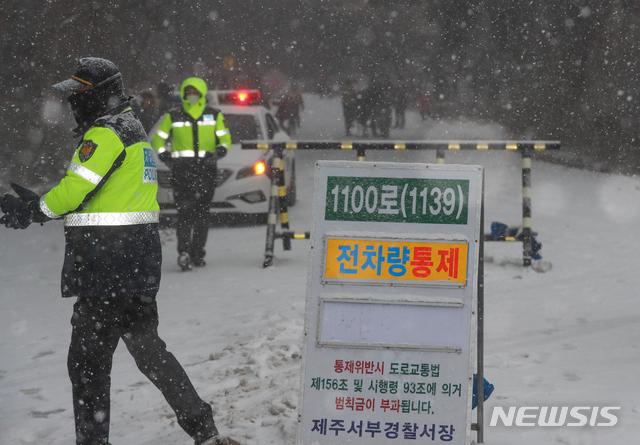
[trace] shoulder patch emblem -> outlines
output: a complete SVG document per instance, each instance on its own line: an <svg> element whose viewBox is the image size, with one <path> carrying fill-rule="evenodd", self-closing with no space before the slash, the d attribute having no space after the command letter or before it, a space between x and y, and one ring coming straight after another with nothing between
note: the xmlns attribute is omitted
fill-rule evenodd
<svg viewBox="0 0 640 445"><path fill-rule="evenodd" d="M90 140L84 140L78 152L79 156L81 162L85 162L91 158L98 146L99 145Z"/></svg>

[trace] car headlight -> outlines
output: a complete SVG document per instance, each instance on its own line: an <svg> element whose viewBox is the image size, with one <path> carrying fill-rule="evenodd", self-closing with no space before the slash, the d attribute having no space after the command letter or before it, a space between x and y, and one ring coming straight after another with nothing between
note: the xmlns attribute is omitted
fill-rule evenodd
<svg viewBox="0 0 640 445"><path fill-rule="evenodd" d="M266 166L263 162L259 162L254 165L254 171L256 175L260 175L265 173L266 171Z"/></svg>
<svg viewBox="0 0 640 445"><path fill-rule="evenodd" d="M269 175L269 166L263 161L259 161L254 164L250 166L245 167L239 170L236 176L237 180L253 176L259 176L265 174Z"/></svg>

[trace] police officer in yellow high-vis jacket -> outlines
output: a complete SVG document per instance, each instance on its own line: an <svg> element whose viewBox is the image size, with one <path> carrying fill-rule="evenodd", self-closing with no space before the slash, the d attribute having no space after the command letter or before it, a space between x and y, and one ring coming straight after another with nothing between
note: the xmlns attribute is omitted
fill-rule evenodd
<svg viewBox="0 0 640 445"><path fill-rule="evenodd" d="M214 423L211 406L199 397L184 370L158 335L158 316L156 297L160 283L162 254L158 228L159 207L156 200L157 186L155 158L141 123L132 110L124 93L121 74L113 62L98 58L79 59L74 76L53 86L55 90L70 93L68 100L78 125L75 131L80 140L65 177L42 197L18 185L13 186L19 197L7 194L0 199L0 207L4 213L0 222L10 228L25 229L33 222L43 223L52 219L64 219L66 244L62 278L62 294L66 297L77 297L71 322L73 330L68 358L68 369L72 385L77 445L108 445L110 417L110 375L113 355L120 338L124 342L139 368L159 389L175 412L178 423L195 441L196 445L218 445L222 443Z"/></svg>
<svg viewBox="0 0 640 445"><path fill-rule="evenodd" d="M231 144L231 138L221 111L206 105L207 85L201 78L191 77L183 81L180 90L183 105L171 110L165 115L153 136L152 144L160 159L171 168L172 186L178 214L177 228L178 248L178 263L183 270L190 270L192 264L199 267L204 266L205 246L208 234L210 205L215 191L217 172L216 161L225 155Z"/></svg>

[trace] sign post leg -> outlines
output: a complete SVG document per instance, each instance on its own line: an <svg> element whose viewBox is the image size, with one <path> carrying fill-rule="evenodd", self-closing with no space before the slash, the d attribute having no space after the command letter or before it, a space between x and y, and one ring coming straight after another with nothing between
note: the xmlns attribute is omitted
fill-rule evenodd
<svg viewBox="0 0 640 445"><path fill-rule="evenodd" d="M484 357L483 353L484 345L484 237L481 236L479 242L478 282L477 301L477 396L477 443L484 443L484 429L483 425L484 411L484 384L483 365ZM483 178L482 194L480 215L480 226L482 230L484 234L484 180Z"/></svg>
<svg viewBox="0 0 640 445"><path fill-rule="evenodd" d="M522 209L523 227L523 265L526 267L531 266L532 254L531 214L531 149L527 146L522 147L522 185L523 205Z"/></svg>

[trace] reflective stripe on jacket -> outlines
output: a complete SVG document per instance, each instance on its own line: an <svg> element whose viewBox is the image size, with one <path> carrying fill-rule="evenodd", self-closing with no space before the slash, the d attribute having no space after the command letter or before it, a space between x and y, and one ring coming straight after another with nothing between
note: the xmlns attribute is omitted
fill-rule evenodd
<svg viewBox="0 0 640 445"><path fill-rule="evenodd" d="M170 141L170 150L173 157L204 157L207 152L215 152L216 146L220 144L229 149L231 142L231 136L226 126L223 115L219 110L206 106L202 114L196 120L182 108L175 108L165 115L153 137L152 142L153 148L159 153L169 150L168 144Z"/></svg>
<svg viewBox="0 0 640 445"><path fill-rule="evenodd" d="M151 146L146 141L146 135L139 121L128 105L121 107L119 113L98 119L92 128L85 133L68 168L66 175L59 184L43 196L40 201L40 209L50 218L65 217L65 225L75 226L116 225L126 225L152 223L158 222L159 207L156 199L157 189L157 174L155 160Z"/></svg>

